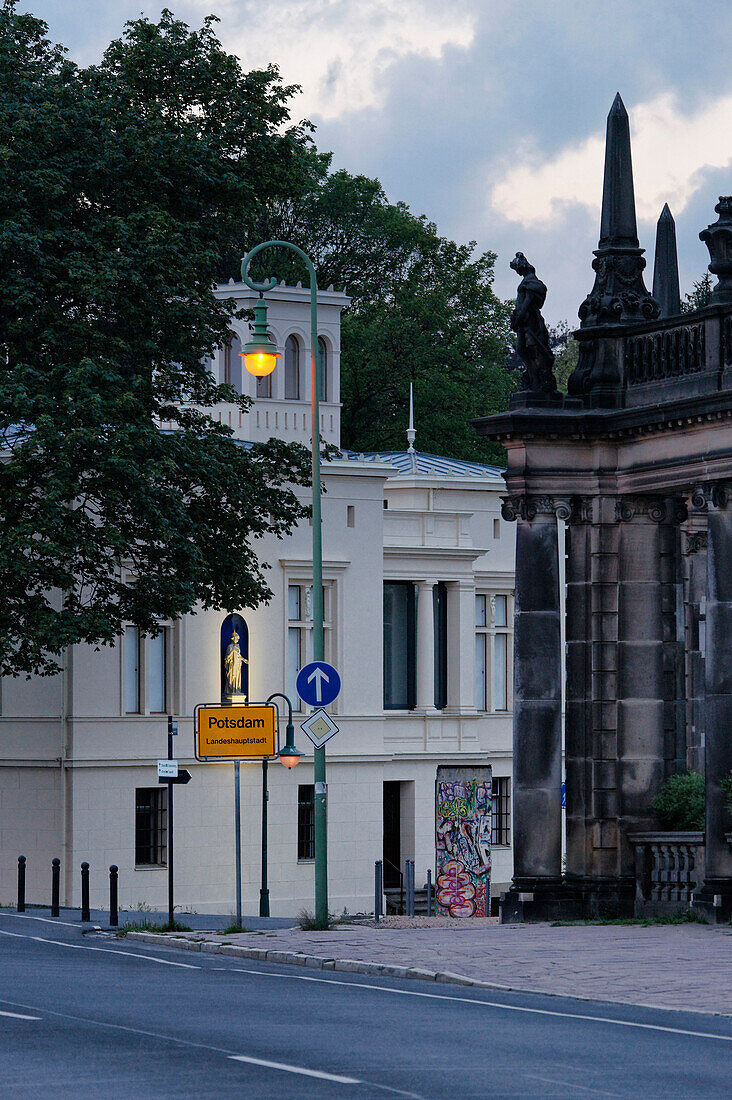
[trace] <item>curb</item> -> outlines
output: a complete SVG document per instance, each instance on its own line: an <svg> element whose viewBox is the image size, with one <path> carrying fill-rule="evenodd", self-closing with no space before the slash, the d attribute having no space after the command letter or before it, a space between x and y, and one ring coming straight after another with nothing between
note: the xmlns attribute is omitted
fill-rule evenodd
<svg viewBox="0 0 732 1100"><path fill-rule="evenodd" d="M545 997L563 997L585 1002L651 1009L655 1011L680 1012L726 1018L732 1014L715 1009L687 1008L682 1006L617 999L606 996L590 996L586 994L557 993L541 989L485 981L448 971L436 971L415 967L405 967L393 964L368 963L359 960L337 959L281 950L247 947L230 944L188 939L170 934L160 934L144 932L128 932L127 939L182 950L237 957L254 961L265 961L323 970L405 979L410 979L503 992L536 994Z"/></svg>
<svg viewBox="0 0 732 1100"><path fill-rule="evenodd" d="M252 948L230 944L199 940L186 939L165 934L142 932L128 932L126 938L131 940L188 951L196 951L208 954L216 954L324 970L445 983L483 988L506 989L511 988L485 982L448 971L435 971L418 967L406 967L393 964L370 963L358 960L337 959L275 949Z"/></svg>

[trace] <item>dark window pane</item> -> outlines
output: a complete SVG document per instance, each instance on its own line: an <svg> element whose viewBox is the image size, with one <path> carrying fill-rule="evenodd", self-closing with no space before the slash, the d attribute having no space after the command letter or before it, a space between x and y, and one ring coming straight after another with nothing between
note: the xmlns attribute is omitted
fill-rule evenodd
<svg viewBox="0 0 732 1100"><path fill-rule="evenodd" d="M434 631L434 704L436 709L444 709L447 703L447 589L445 584L439 583L433 589Z"/></svg>
<svg viewBox="0 0 732 1100"><path fill-rule="evenodd" d="M327 346L325 341L322 337L318 337L319 369L319 390L318 395L319 401L326 402L328 393L327 379L328 373L328 363Z"/></svg>
<svg viewBox="0 0 732 1100"><path fill-rule="evenodd" d="M401 583L384 583L384 640L383 644L384 682L384 708L389 709L411 709L414 705L414 665L415 605L413 584Z"/></svg>
<svg viewBox="0 0 732 1100"><path fill-rule="evenodd" d="M511 845L511 807L510 803L511 779L507 777L493 778L492 785L492 832L491 843L495 845Z"/></svg>
<svg viewBox="0 0 732 1100"><path fill-rule="evenodd" d="M298 860L305 860L314 859L315 854L314 835L314 784L298 785L298 811L297 854Z"/></svg>
<svg viewBox="0 0 732 1100"><path fill-rule="evenodd" d="M137 789L135 801L135 865L164 865L167 861L167 788L163 786L157 788Z"/></svg>
<svg viewBox="0 0 732 1100"><path fill-rule="evenodd" d="M298 400L300 396L300 347L296 337L290 336L286 339L285 350L285 399Z"/></svg>

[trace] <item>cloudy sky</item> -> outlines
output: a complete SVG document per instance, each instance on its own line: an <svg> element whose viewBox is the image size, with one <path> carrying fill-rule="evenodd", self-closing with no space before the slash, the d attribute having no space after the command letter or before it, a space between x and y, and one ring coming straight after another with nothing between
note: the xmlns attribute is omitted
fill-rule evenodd
<svg viewBox="0 0 732 1100"><path fill-rule="evenodd" d="M196 26L209 11L220 16L219 37L248 69L276 61L286 81L303 86L292 112L316 122L318 146L334 152L334 166L380 178L392 200L402 200L437 223L442 234L498 253L496 291L512 296L517 279L507 266L517 249L526 253L549 288L545 312L549 320L575 320L578 305L592 285L591 252L597 244L605 120L616 91L620 91L630 115L640 238L652 270L655 224L664 201L668 201L677 222L682 293L705 272L708 255L697 233L713 219L717 195L732 193L732 68L725 44L732 38L731 0L613 0L463 0L458 4L425 0L167 0L175 14ZM128 18L157 16L162 5L144 0L23 0L22 7L47 20L51 37L64 43L79 63L93 63Z"/></svg>

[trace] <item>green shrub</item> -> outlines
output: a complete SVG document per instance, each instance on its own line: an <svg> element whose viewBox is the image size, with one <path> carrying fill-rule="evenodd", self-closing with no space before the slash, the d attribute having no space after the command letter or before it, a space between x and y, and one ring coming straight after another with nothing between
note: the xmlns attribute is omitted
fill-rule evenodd
<svg viewBox="0 0 732 1100"><path fill-rule="evenodd" d="M698 773L688 772L683 774L672 776L665 781L659 793L650 804L666 829L674 831L703 831L705 826L705 779Z"/></svg>

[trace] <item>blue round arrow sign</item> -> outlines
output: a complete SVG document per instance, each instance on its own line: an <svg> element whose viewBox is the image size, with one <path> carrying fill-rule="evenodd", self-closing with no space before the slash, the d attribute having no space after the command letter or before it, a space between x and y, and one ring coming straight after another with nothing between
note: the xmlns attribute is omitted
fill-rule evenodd
<svg viewBox="0 0 732 1100"><path fill-rule="evenodd" d="M324 706L332 702L339 694L341 686L340 676L335 668L329 664L320 661L316 661L308 664L302 668L297 677L296 688L299 696L307 704L311 706Z"/></svg>

